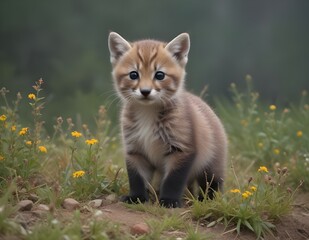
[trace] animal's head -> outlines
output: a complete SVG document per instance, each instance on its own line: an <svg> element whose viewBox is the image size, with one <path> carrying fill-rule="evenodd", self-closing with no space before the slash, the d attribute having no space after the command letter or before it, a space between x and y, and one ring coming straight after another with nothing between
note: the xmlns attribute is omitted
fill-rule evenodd
<svg viewBox="0 0 309 240"><path fill-rule="evenodd" d="M110 54L110 58L113 68L112 74L115 82L115 86L118 93L124 101L136 102L142 104L160 104L168 102L182 90L184 81L185 72L185 68L190 47L190 41L188 33L182 33L168 43L151 40L144 40L131 43L127 41L117 33L111 32L109 35L108 43Z"/></svg>

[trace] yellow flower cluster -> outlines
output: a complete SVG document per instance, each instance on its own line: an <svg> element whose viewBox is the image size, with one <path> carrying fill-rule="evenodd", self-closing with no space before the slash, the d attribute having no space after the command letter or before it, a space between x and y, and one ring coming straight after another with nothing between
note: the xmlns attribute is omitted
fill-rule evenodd
<svg viewBox="0 0 309 240"><path fill-rule="evenodd" d="M273 151L275 155L279 155L280 154L280 150L277 148L276 147Z"/></svg>
<svg viewBox="0 0 309 240"><path fill-rule="evenodd" d="M22 128L19 132L19 135L22 136L26 135L28 131L28 130L27 126L26 128Z"/></svg>
<svg viewBox="0 0 309 240"><path fill-rule="evenodd" d="M35 94L31 93L29 95L28 93L28 98L32 100L35 100L36 98Z"/></svg>
<svg viewBox="0 0 309 240"><path fill-rule="evenodd" d="M238 189L231 189L230 192L233 193L240 193L242 192Z"/></svg>
<svg viewBox="0 0 309 240"><path fill-rule="evenodd" d="M40 152L45 153L47 153L47 150L45 146L38 146Z"/></svg>
<svg viewBox="0 0 309 240"><path fill-rule="evenodd" d="M258 145L259 148L263 148L264 146L265 145L261 142L259 142Z"/></svg>
<svg viewBox="0 0 309 240"><path fill-rule="evenodd" d="M0 155L0 161L3 161L5 158L4 157Z"/></svg>
<svg viewBox="0 0 309 240"><path fill-rule="evenodd" d="M240 189L231 189L230 192L232 193L236 193L241 194L242 198L246 199L254 194L252 192L255 192L257 189L255 186L251 186L250 189L252 191L251 193L250 191L246 191L242 193L241 193Z"/></svg>
<svg viewBox="0 0 309 240"><path fill-rule="evenodd" d="M269 108L271 111L275 111L277 109L276 105L270 105Z"/></svg>
<svg viewBox="0 0 309 240"><path fill-rule="evenodd" d="M11 125L11 130L12 132L16 131L16 126L14 124L12 127Z"/></svg>
<svg viewBox="0 0 309 240"><path fill-rule="evenodd" d="M92 138L94 139L88 139L84 142L89 145L93 145L99 142L97 141L99 140Z"/></svg>
<svg viewBox="0 0 309 240"><path fill-rule="evenodd" d="M302 137L303 136L303 132L301 131L297 131L297 134L296 132L297 137Z"/></svg>
<svg viewBox="0 0 309 240"><path fill-rule="evenodd" d="M32 145L32 141L27 141L24 143L28 146L31 146Z"/></svg>
<svg viewBox="0 0 309 240"><path fill-rule="evenodd" d="M267 167L263 166L260 166L258 170L258 172L268 172L268 171Z"/></svg>
<svg viewBox="0 0 309 240"><path fill-rule="evenodd" d="M71 135L76 138L78 138L82 136L82 133L76 131L72 131L74 132L71 132Z"/></svg>
<svg viewBox="0 0 309 240"><path fill-rule="evenodd" d="M77 171L72 174L73 178L77 178L82 177L85 173L86 172L82 170L78 170L80 171Z"/></svg>
<svg viewBox="0 0 309 240"><path fill-rule="evenodd" d="M6 115L4 115L4 114L0 116L0 121L6 121L7 118Z"/></svg>
<svg viewBox="0 0 309 240"><path fill-rule="evenodd" d="M246 199L254 194L249 191L245 191L246 192L242 193L242 197L245 199Z"/></svg>

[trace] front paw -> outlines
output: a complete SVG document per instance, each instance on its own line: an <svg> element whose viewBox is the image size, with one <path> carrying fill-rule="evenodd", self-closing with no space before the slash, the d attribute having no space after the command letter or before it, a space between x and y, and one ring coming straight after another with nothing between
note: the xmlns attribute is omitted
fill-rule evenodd
<svg viewBox="0 0 309 240"><path fill-rule="evenodd" d="M130 204L136 204L143 203L149 200L146 197L142 196L122 196L120 199L121 202L124 202Z"/></svg>
<svg viewBox="0 0 309 240"><path fill-rule="evenodd" d="M181 204L179 200L177 199L171 199L161 198L160 201L160 205L167 208L176 208L181 207Z"/></svg>

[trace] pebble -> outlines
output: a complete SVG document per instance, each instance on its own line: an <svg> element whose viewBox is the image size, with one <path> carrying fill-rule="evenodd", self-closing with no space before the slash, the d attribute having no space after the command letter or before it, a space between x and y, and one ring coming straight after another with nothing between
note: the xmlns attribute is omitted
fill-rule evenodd
<svg viewBox="0 0 309 240"><path fill-rule="evenodd" d="M16 205L18 206L18 210L21 211L29 211L31 210L33 206L33 202L30 200L22 200Z"/></svg>
<svg viewBox="0 0 309 240"><path fill-rule="evenodd" d="M37 210L44 211L49 211L50 210L49 206L48 206L44 204L40 204L37 206Z"/></svg>
<svg viewBox="0 0 309 240"><path fill-rule="evenodd" d="M106 198L106 200L111 202L112 203L117 201L117 198L115 194L109 194Z"/></svg>
<svg viewBox="0 0 309 240"><path fill-rule="evenodd" d="M150 233L150 229L148 225L145 223L138 223L134 225L131 228L131 234L134 235L139 235L148 234Z"/></svg>
<svg viewBox="0 0 309 240"><path fill-rule="evenodd" d="M103 201L101 200L103 199L96 199L91 201L87 204L91 207L94 208L99 208L101 206Z"/></svg>
<svg viewBox="0 0 309 240"><path fill-rule="evenodd" d="M79 204L80 206L79 202L72 198L66 198L63 202L62 206L66 209L71 211L73 210L77 210L75 209L79 208Z"/></svg>
<svg viewBox="0 0 309 240"><path fill-rule="evenodd" d="M36 202L40 199L39 198L36 194L30 194L28 198L30 200L34 202Z"/></svg>

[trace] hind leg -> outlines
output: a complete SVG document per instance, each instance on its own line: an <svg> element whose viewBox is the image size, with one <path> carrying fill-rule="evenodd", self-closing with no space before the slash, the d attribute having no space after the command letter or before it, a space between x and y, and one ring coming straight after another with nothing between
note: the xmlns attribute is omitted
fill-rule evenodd
<svg viewBox="0 0 309 240"><path fill-rule="evenodd" d="M209 199L213 199L216 191L222 191L223 187L223 181L222 177L214 174L211 170L206 168L203 172L199 173L201 174L197 177L197 180L199 188L199 194L198 199L201 201L203 201L205 196Z"/></svg>

